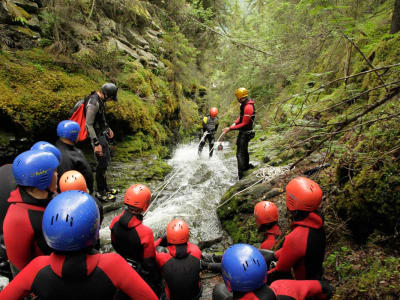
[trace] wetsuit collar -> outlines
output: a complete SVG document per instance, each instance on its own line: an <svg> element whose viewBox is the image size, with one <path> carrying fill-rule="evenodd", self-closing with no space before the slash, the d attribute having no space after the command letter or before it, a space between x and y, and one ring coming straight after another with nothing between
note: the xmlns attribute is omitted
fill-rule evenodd
<svg viewBox="0 0 400 300"><path fill-rule="evenodd" d="M299 226L307 227L312 228L318 229L322 227L323 225L323 221L321 217L316 213L314 212L310 212L308 216L305 218L299 221L296 221L292 222L291 227L293 228Z"/></svg>
<svg viewBox="0 0 400 300"><path fill-rule="evenodd" d="M125 209L120 219L120 223L123 227L128 228L133 228L141 224L142 222L143 216L139 214L135 214L131 213L128 209Z"/></svg>
<svg viewBox="0 0 400 300"><path fill-rule="evenodd" d="M50 266L53 272L58 276L62 278L73 280L78 280L83 279L89 276L95 269L98 264L100 254L88 254L86 250L85 251L73 252L69 254L64 254L52 253L50 256Z"/></svg>
<svg viewBox="0 0 400 300"><path fill-rule="evenodd" d="M179 259L179 258L183 258L189 255L190 254L190 250L188 250L188 245L186 242L185 244L173 245L169 245L168 248L169 252L171 255L172 256Z"/></svg>
<svg viewBox="0 0 400 300"><path fill-rule="evenodd" d="M266 229L265 235L267 235L271 234L277 236L281 235L281 231L279 225L277 224L276 223L273 227L267 230Z"/></svg>
<svg viewBox="0 0 400 300"><path fill-rule="evenodd" d="M11 192L10 195L8 202L13 203L24 203L41 207L46 207L49 202L50 202L52 194L51 196L50 192L49 195L47 199L37 199L33 197L24 190L24 188L19 186L17 189Z"/></svg>

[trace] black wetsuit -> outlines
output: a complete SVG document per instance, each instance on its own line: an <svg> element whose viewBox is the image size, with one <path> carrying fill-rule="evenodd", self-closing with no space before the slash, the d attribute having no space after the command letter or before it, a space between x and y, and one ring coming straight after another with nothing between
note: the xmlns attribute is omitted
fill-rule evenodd
<svg viewBox="0 0 400 300"><path fill-rule="evenodd" d="M212 157L213 153L214 147L215 134L218 128L219 124L218 119L217 117L213 118L209 115L203 119L203 136L207 131L207 134L202 140L199 145L199 147L198 152L201 153L206 142L208 141L209 145L209 157Z"/></svg>
<svg viewBox="0 0 400 300"><path fill-rule="evenodd" d="M105 103L100 98L96 92L92 92L87 98L86 113L86 125L87 131L91 141L93 147L99 144L102 146L102 156L95 154L96 160L97 161L96 174L97 191L101 194L105 194L109 189L107 184L106 173L110 160L110 154L109 145L105 134L109 131L109 127L106 121L105 116Z"/></svg>

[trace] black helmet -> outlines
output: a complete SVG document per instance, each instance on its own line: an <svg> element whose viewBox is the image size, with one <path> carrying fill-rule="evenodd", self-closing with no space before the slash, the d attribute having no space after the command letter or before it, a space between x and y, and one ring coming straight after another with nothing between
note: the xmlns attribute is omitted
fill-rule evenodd
<svg viewBox="0 0 400 300"><path fill-rule="evenodd" d="M111 83L107 83L102 86L101 90L105 97L105 99L111 98L112 99L115 101L117 101L117 96L118 88L115 84Z"/></svg>

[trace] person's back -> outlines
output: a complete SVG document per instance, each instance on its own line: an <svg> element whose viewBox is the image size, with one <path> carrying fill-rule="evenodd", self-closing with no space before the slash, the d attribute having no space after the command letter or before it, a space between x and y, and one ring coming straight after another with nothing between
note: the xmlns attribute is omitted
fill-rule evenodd
<svg viewBox="0 0 400 300"><path fill-rule="evenodd" d="M201 295L200 272L200 268L201 250L195 245L187 241L188 240L189 230L186 223L182 220L172 220L167 227L168 253L157 253L156 255L157 263L161 271L162 276L166 283L165 292L169 300L186 300L199 299ZM178 239L173 236L177 234L179 237ZM186 231L187 232L181 235L182 231Z"/></svg>
<svg viewBox="0 0 400 300"><path fill-rule="evenodd" d="M90 194L93 193L93 181L94 183L93 174L90 165L87 160L82 151L75 146L80 130L79 124L73 121L68 120L64 120L59 123L57 127L57 134L59 139L56 143L56 147L60 150L61 154L61 159L59 167L57 169L59 178L66 172L71 170L75 170L81 173L84 177Z"/></svg>
<svg viewBox="0 0 400 300"><path fill-rule="evenodd" d="M289 182L286 188L286 204L292 220L292 232L286 236L282 248L275 252L275 255L278 260L276 266L268 272L269 276L269 282L279 279L290 278L291 269L293 269L295 276L297 280L313 279L320 280L323 274L323 262L325 254L326 238L322 218L315 212L322 200L322 191L317 183L305 177L297 177Z"/></svg>
<svg viewBox="0 0 400 300"><path fill-rule="evenodd" d="M111 300L119 290L131 299L143 300L141 299L157 300L156 296L150 288L122 257L117 254L98 254L91 251L98 237L99 227L99 212L93 197L81 191L66 191L56 196L46 208L43 218L43 231L47 244L55 251L49 256L41 256L36 258L17 275L14 279L0 294L0 299L15 300L20 299L32 293L40 299L45 300L55 299L59 300L76 299L98 299Z"/></svg>

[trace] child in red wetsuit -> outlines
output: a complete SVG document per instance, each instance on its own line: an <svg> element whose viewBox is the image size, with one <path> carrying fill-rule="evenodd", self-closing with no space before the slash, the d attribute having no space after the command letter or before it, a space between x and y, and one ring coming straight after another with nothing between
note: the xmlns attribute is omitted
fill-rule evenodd
<svg viewBox="0 0 400 300"><path fill-rule="evenodd" d="M167 225L167 253L157 253L156 256L157 263L161 271L162 276L165 281L165 291L167 299L172 300L192 300L199 299L202 291L200 281L200 268L201 250L195 245L189 242L189 228L185 221L180 219L174 219ZM156 246L163 244L164 246L162 239L156 240Z"/></svg>
<svg viewBox="0 0 400 300"><path fill-rule="evenodd" d="M124 203L127 207L123 212L112 220L110 227L112 244L117 253L132 262L138 272L150 285L157 293L161 292L160 283L160 277L156 262L154 240L152 229L142 224L143 214L149 206L151 198L151 193L148 187L142 184L133 184L126 192L124 198Z"/></svg>
<svg viewBox="0 0 400 300"><path fill-rule="evenodd" d="M80 191L66 191L56 196L48 205L43 216L43 233L48 245L54 252L49 256L41 256L36 258L23 269L0 294L0 300L19 300L32 293L42 300L85 300L89 299L104 300L114 299L115 294L120 291L131 299L141 300L145 299L154 300L158 299L152 290L122 257L115 253L105 254L98 254L93 251L93 246L98 238L100 217L98 208L93 198L89 195Z"/></svg>
<svg viewBox="0 0 400 300"><path fill-rule="evenodd" d="M310 297L313 299L329 299L331 295L331 288L327 283L315 280L280 280L276 281L269 286L266 285L267 275L267 267L262 255L257 249L250 245L244 244L236 244L227 249L222 259L222 274L225 284L220 284L215 287L213 293L213 300L234 300L239 299L246 300L304 300Z"/></svg>
<svg viewBox="0 0 400 300"><path fill-rule="evenodd" d="M254 208L254 214L259 232L265 235L264 239L260 246L260 249L271 250L275 245L277 239L281 234L280 228L278 224L278 210L277 206L273 203L269 201L261 201L256 204Z"/></svg>
<svg viewBox="0 0 400 300"><path fill-rule="evenodd" d="M297 280L314 279L321 279L323 271L322 263L324 259L326 239L322 218L316 211L321 203L322 197L322 191L318 184L308 178L302 177L297 177L289 182L286 188L286 204L292 220L291 226L292 230L285 238L282 248L275 252L275 256L277 259L276 267L272 269L268 272L269 278L269 282L279 279L291 277L291 268Z"/></svg>

